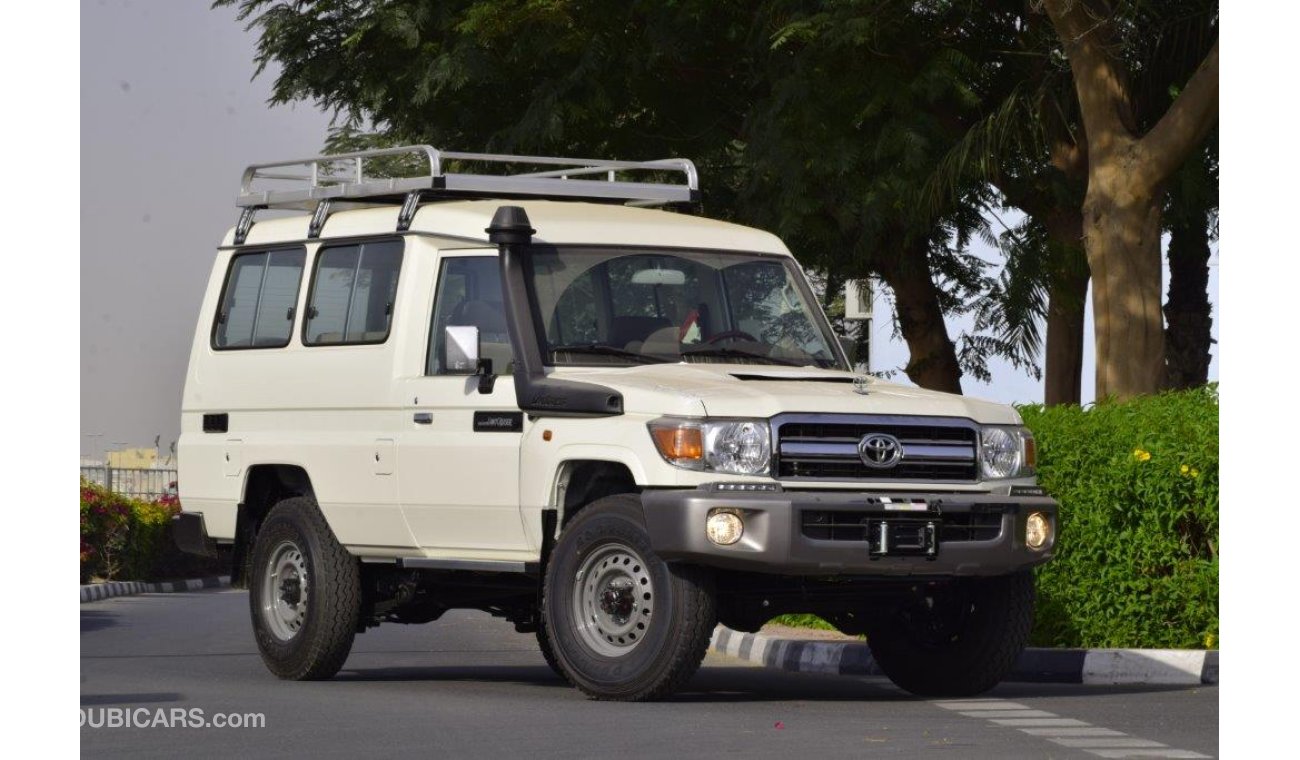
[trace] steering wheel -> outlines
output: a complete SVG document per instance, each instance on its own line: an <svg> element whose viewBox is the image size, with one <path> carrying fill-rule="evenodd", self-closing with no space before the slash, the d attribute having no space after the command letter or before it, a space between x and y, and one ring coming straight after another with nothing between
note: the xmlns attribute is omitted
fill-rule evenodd
<svg viewBox="0 0 1300 760"><path fill-rule="evenodd" d="M725 339L736 338L748 340L755 343L759 342L757 338L748 333L741 330L732 330L716 334L706 339L704 342L710 345Z"/></svg>

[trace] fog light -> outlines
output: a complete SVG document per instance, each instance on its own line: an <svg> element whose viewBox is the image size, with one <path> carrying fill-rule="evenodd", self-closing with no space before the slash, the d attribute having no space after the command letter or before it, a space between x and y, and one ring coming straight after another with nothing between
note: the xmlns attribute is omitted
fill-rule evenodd
<svg viewBox="0 0 1300 760"><path fill-rule="evenodd" d="M1025 537L1026 545L1033 549L1040 549L1047 544L1051 536L1051 524L1047 516L1039 512L1034 512L1029 515L1026 521Z"/></svg>
<svg viewBox="0 0 1300 760"><path fill-rule="evenodd" d="M739 541L743 534L743 521L739 513L735 510L717 509L710 512L706 522L706 534L710 541L716 544L725 546L734 544Z"/></svg>

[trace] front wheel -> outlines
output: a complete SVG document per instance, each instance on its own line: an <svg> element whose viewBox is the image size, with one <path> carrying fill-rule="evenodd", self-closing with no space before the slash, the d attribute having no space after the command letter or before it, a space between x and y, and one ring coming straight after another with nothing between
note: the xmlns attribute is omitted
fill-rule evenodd
<svg viewBox="0 0 1300 760"><path fill-rule="evenodd" d="M557 665L574 685L593 698L626 701L661 699L678 689L696 672L704 656L717 618L710 575L700 568L667 564L653 552L637 494L606 497L585 508L564 530L547 565L543 606L544 622Z"/></svg>
<svg viewBox="0 0 1300 760"><path fill-rule="evenodd" d="M1010 672L1027 642L1033 620L1034 587L1032 573L1026 571L1005 576L965 579L934 588L900 608L892 616L869 622L866 639L881 670L900 688L920 696L971 696L991 689Z"/></svg>
<svg viewBox="0 0 1300 760"><path fill-rule="evenodd" d="M332 677L342 666L351 649L360 613L361 598L359 564L337 541L313 499L298 497L281 501L273 507L258 532L252 555L249 591L253 630L260 654L268 669L280 678L292 680L317 680Z"/></svg>

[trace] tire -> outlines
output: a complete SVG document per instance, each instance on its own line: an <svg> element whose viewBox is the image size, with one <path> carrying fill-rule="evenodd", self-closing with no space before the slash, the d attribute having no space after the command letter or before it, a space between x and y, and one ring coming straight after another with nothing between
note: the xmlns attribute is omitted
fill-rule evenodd
<svg viewBox="0 0 1300 760"><path fill-rule="evenodd" d="M359 562L338 543L313 499L295 496L275 504L257 534L253 550L249 592L253 630L262 659L271 672L285 680L326 680L338 672L349 654L358 625L361 603Z"/></svg>
<svg viewBox="0 0 1300 760"><path fill-rule="evenodd" d="M556 658L552 644L544 622L538 626L536 633L536 637L539 648L546 663L550 670L563 679L567 679Z"/></svg>
<svg viewBox="0 0 1300 760"><path fill-rule="evenodd" d="M548 563L544 585L543 616L559 669L571 683L592 698L617 701L645 701L663 698L680 688L696 672L706 652L717 617L711 575L701 568L664 563L653 551L644 523L640 497L632 493L603 498L583 509L563 531Z"/></svg>
<svg viewBox="0 0 1300 760"><path fill-rule="evenodd" d="M933 608L917 603L904 608L889 618L871 623L866 640L878 665L894 684L909 692L924 697L967 696L983 693L996 685L1010 672L1027 643L1033 620L1034 590L1032 573L1026 571L1010 575L960 581L946 594L935 594Z"/></svg>

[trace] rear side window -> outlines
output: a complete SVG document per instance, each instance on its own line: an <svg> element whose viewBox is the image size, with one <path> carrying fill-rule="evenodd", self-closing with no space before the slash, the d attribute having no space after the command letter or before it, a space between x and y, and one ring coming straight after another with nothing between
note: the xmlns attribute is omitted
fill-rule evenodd
<svg viewBox="0 0 1300 760"><path fill-rule="evenodd" d="M390 329L402 256L402 243L399 239L322 248L317 256L304 327L304 342L309 345L328 345L382 343L386 340Z"/></svg>
<svg viewBox="0 0 1300 760"><path fill-rule="evenodd" d="M304 249L289 249L238 254L232 258L215 321L212 344L215 349L277 348L287 346L292 332L295 308L305 260Z"/></svg>

